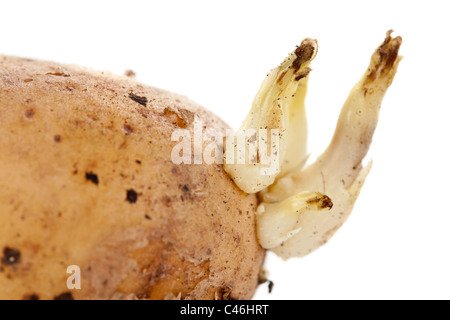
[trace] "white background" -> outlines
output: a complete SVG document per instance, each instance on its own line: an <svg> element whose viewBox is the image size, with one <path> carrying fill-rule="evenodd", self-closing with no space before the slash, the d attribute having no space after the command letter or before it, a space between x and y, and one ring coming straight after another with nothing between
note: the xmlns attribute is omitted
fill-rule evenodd
<svg viewBox="0 0 450 320"><path fill-rule="evenodd" d="M373 50L383 41L386 31L391 28L404 39L400 54L404 56L394 82L384 100L378 126L368 159L374 159L373 167L349 220L325 246L305 258L282 261L270 253L265 264L275 285L270 295L265 284L256 293L255 299L450 299L450 231L449 170L450 106L448 95L450 82L449 53L449 9L445 1L224 1L127 1L7 1L0 3L0 53L77 64L121 74L127 69L133 69L141 82L186 95L218 114L234 128L238 128L267 72L279 64L306 36L319 40L319 53L312 66L307 104L310 133L309 148L312 160L326 147L333 132L340 108L350 90L366 68Z"/></svg>

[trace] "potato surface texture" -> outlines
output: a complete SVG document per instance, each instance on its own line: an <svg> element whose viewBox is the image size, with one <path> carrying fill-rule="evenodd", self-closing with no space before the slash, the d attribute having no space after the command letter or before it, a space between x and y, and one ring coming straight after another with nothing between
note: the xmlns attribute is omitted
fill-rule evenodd
<svg viewBox="0 0 450 320"><path fill-rule="evenodd" d="M255 222L256 196L242 192L227 175L220 164L174 164L171 160L171 150L178 142L170 141L173 130L181 128L193 131L194 117L198 117L205 126L225 131L228 127L218 117L182 96L140 84L132 79L71 66L0 55L0 299L250 299L256 288L265 253L256 240ZM66 269L72 265L80 266L81 289L68 289L66 282L69 276Z"/></svg>

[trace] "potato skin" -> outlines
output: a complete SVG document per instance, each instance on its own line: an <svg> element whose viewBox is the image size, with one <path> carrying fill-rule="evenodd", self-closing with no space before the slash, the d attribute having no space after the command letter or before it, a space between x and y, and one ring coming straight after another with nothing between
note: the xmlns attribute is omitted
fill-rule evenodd
<svg viewBox="0 0 450 320"><path fill-rule="evenodd" d="M216 116L184 97L143 85L129 78L59 64L12 57L0 56L0 299L172 299L251 299L257 286L258 275L264 259L264 251L256 240L254 211L257 204L256 197L240 191L219 165L174 165L169 154L176 143L170 140L175 128L193 129L194 115L198 116L206 126L224 130L228 127ZM66 268L77 264L81 269L81 290L68 290Z"/></svg>

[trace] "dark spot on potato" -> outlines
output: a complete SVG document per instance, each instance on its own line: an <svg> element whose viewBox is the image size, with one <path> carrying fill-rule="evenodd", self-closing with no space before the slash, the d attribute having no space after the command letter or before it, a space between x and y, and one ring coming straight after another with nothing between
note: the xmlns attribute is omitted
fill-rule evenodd
<svg viewBox="0 0 450 320"><path fill-rule="evenodd" d="M145 218L149 220L151 220L151 217L147 214L145 214Z"/></svg>
<svg viewBox="0 0 450 320"><path fill-rule="evenodd" d="M141 108L138 110L137 110L140 115L145 118L149 118L148 117L150 113L151 112L147 109Z"/></svg>
<svg viewBox="0 0 450 320"><path fill-rule="evenodd" d="M37 294L33 293L34 294L25 295L23 298L23 300L40 300L39 296Z"/></svg>
<svg viewBox="0 0 450 320"><path fill-rule="evenodd" d="M74 300L73 296L71 292L65 292L63 293L62 293L54 297L54 300Z"/></svg>
<svg viewBox="0 0 450 320"><path fill-rule="evenodd" d="M141 160L136 160L134 161L138 164L141 164L142 163Z"/></svg>
<svg viewBox="0 0 450 320"><path fill-rule="evenodd" d="M130 203L136 203L137 201L138 195L136 191L132 189L128 189L126 193L126 200Z"/></svg>
<svg viewBox="0 0 450 320"><path fill-rule="evenodd" d="M29 78L23 80L25 81L23 82L27 83L33 81L33 79Z"/></svg>
<svg viewBox="0 0 450 320"><path fill-rule="evenodd" d="M8 247L5 247L3 251L3 256L1 260L2 264L6 266L10 266L16 264L17 264L20 262L21 254L19 250Z"/></svg>
<svg viewBox="0 0 450 320"><path fill-rule="evenodd" d="M127 143L127 141L125 140L119 145L118 149L124 149L126 147Z"/></svg>
<svg viewBox="0 0 450 320"><path fill-rule="evenodd" d="M87 180L89 180L93 182L94 184L98 185L99 181L97 174L90 172L86 172L85 176Z"/></svg>
<svg viewBox="0 0 450 320"><path fill-rule="evenodd" d="M68 74L66 74L62 72L49 72L44 75L47 75L59 76L66 77L70 77L70 75Z"/></svg>
<svg viewBox="0 0 450 320"><path fill-rule="evenodd" d="M123 127L124 130L126 135L128 135L134 132L134 130L130 125L126 124Z"/></svg>
<svg viewBox="0 0 450 320"><path fill-rule="evenodd" d="M219 289L216 294L216 298L219 300L232 300L231 296L232 288L233 284L232 283L228 286L224 286ZM226 267L225 268L226 270Z"/></svg>
<svg viewBox="0 0 450 320"><path fill-rule="evenodd" d="M170 207L171 203L171 201L170 197L166 196L164 196L163 199L162 199L165 206Z"/></svg>
<svg viewBox="0 0 450 320"><path fill-rule="evenodd" d="M167 107L166 107L163 112L163 116L165 116L172 124L177 126L181 128L185 128L188 126L189 120L188 121L189 115L187 110L185 110L184 114L183 112L179 112L171 108Z"/></svg>
<svg viewBox="0 0 450 320"><path fill-rule="evenodd" d="M154 275L153 279L157 280L161 278L165 275L166 265L165 263L160 263L162 264L159 264L154 274Z"/></svg>
<svg viewBox="0 0 450 320"><path fill-rule="evenodd" d="M227 288L225 289L224 289L222 297L223 300L231 300L231 289Z"/></svg>
<svg viewBox="0 0 450 320"><path fill-rule="evenodd" d="M32 109L28 109L24 112L26 113L24 114L27 119L30 119L34 117L35 113L36 112Z"/></svg>
<svg viewBox="0 0 450 320"><path fill-rule="evenodd" d="M132 92L130 93L129 94L129 98L138 103L144 106L147 106L148 99L147 98L143 96L138 96Z"/></svg>
<svg viewBox="0 0 450 320"><path fill-rule="evenodd" d="M61 136L59 135L55 135L54 137L54 141L58 143L61 141Z"/></svg>
<svg viewBox="0 0 450 320"><path fill-rule="evenodd" d="M181 190L183 193L183 195L181 195L181 200L183 201L186 199L192 200L195 196L195 191L191 190L191 189L187 184L181 185L183 184L179 184L178 186Z"/></svg>

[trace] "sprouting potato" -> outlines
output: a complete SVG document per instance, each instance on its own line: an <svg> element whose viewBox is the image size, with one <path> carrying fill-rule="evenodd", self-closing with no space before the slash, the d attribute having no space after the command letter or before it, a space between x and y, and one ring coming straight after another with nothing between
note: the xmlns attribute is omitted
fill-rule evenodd
<svg viewBox="0 0 450 320"><path fill-rule="evenodd" d="M380 103L395 74L399 60L400 37L392 39L389 31L385 41L374 53L369 68L351 93L342 110L334 137L329 147L315 163L305 168L306 156L306 119L304 105L310 64L317 53L317 41L308 38L277 68L269 73L255 99L249 114L235 136L251 129L254 134L244 137L247 143L243 150L230 142L229 127L218 117L185 97L141 84L132 77L123 77L73 66L0 55L0 227L0 299L251 299L260 281L266 250L271 250L284 258L303 256L326 242L349 215L369 169L362 167L361 162L367 152L377 122ZM216 138L215 162L196 162L195 155L188 155L188 163L173 161L174 151L179 144L172 134L181 129L194 137L197 123L227 137L223 143ZM256 156L243 163L232 163L238 151L256 151ZM79 270L80 288L68 287L69 270ZM211 145L204 141L191 150L209 153ZM268 151L276 161L262 162Z"/></svg>

